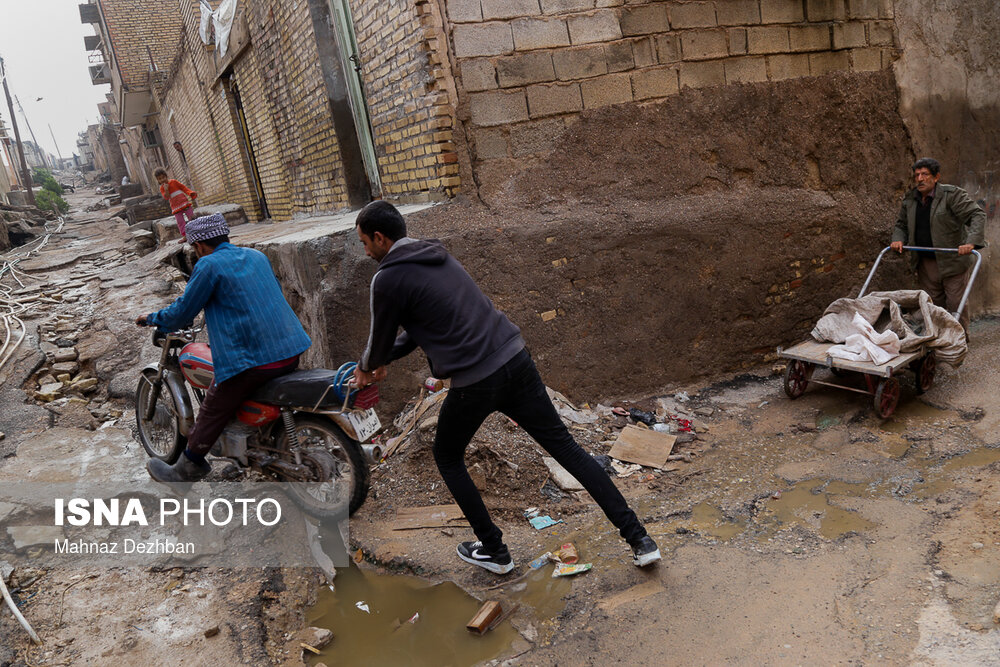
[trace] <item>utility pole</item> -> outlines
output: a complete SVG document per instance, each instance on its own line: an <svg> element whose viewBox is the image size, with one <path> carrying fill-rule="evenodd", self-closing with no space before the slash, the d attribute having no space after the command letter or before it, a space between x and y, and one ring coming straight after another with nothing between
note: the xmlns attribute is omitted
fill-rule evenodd
<svg viewBox="0 0 1000 667"><path fill-rule="evenodd" d="M30 125L30 123L17 96L15 94L14 99L20 111L31 136L35 147L44 166L48 167L49 165L44 152L37 140Z"/></svg>
<svg viewBox="0 0 1000 667"><path fill-rule="evenodd" d="M60 165L60 169L62 166L62 159L61 152L59 148L55 138L54 133L51 127L51 125L49 122L48 127L54 144L56 148L59 159Z"/></svg>
<svg viewBox="0 0 1000 667"><path fill-rule="evenodd" d="M23 178L23 183L27 190L27 196L29 201L32 206L36 205L35 197L33 192L31 176L28 170L24 154L23 146L21 141L19 131L14 114L13 105L9 91L3 58L0 56L0 79L2 79L4 91L19 154Z"/></svg>

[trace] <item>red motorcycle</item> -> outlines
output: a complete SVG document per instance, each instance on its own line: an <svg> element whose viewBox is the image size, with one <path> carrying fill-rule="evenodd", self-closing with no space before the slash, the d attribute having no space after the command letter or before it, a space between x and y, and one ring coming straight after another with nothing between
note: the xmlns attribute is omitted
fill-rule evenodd
<svg viewBox="0 0 1000 667"><path fill-rule="evenodd" d="M257 470L288 485L289 494L307 513L319 517L342 515L346 503L352 515L363 503L369 489L369 469L360 443L370 439L382 426L373 408L380 398L375 384L360 390L351 385L355 363L348 362L335 371L324 369L297 370L266 383L239 407L236 418L229 423L209 453L235 461L241 467ZM142 369L135 399L138 438L148 454L172 465L184 450L196 417L193 400L200 406L215 376L209 345L195 340L201 329L186 329L168 333L154 331L152 343L161 349L160 361Z"/></svg>

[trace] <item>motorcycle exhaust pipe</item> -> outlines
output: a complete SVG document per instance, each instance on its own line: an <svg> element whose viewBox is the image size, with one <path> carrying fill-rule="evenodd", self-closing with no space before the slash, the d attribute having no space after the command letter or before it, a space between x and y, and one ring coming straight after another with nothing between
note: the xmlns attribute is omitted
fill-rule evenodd
<svg viewBox="0 0 1000 667"><path fill-rule="evenodd" d="M384 453L384 448L378 444L366 444L361 446L370 463L375 464L379 463Z"/></svg>

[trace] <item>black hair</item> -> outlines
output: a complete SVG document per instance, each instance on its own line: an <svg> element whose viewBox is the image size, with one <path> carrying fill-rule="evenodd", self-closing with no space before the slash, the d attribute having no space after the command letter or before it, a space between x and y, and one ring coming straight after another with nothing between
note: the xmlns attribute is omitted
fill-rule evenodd
<svg viewBox="0 0 1000 667"><path fill-rule="evenodd" d="M212 248L217 248L220 244L225 242L229 242L229 238L228 235L222 235L203 240L200 242L204 243Z"/></svg>
<svg viewBox="0 0 1000 667"><path fill-rule="evenodd" d="M157 177L162 174L162 175L166 177L168 175L166 170L165 169L161 167L157 167L153 172L154 178Z"/></svg>
<svg viewBox="0 0 1000 667"><path fill-rule="evenodd" d="M370 203L361 210L356 220L356 225L367 237L372 238L375 232L379 232L388 239L394 242L406 236L407 232L405 220L398 210L391 204L381 199Z"/></svg>
<svg viewBox="0 0 1000 667"><path fill-rule="evenodd" d="M935 176L939 174L940 170L940 163L934 158L925 157L919 159L913 164L912 169L914 172L920 168L927 168L931 174Z"/></svg>

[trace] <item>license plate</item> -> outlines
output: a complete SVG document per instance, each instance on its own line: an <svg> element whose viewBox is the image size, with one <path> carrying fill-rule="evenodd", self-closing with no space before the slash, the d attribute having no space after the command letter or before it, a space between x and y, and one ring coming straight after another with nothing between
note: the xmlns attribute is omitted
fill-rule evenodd
<svg viewBox="0 0 1000 667"><path fill-rule="evenodd" d="M362 411L352 411L347 413L346 416L349 422L354 429L359 442L364 442L370 438L381 429L381 423L374 409L370 409Z"/></svg>

